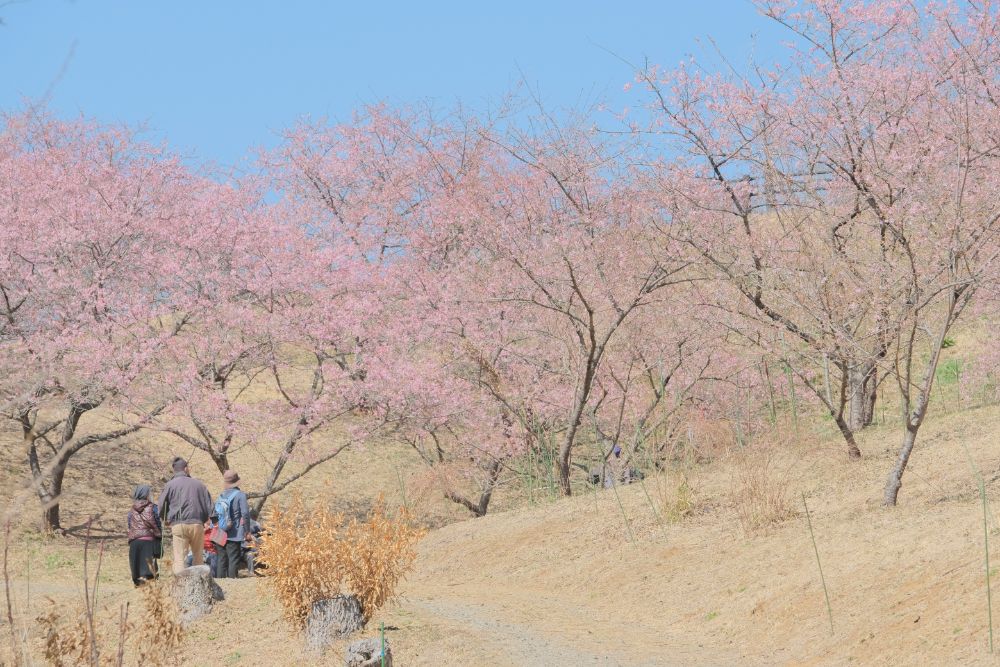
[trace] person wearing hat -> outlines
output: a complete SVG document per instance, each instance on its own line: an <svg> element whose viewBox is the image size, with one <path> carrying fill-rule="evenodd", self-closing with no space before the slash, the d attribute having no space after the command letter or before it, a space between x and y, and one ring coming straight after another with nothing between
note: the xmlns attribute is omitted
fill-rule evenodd
<svg viewBox="0 0 1000 667"><path fill-rule="evenodd" d="M159 507L166 524L171 530L173 553L172 569L175 574L185 570L185 559L189 549L192 554L192 565L203 565L203 526L211 512L211 496L205 485L201 481L191 477L187 461L180 457L175 457L172 462L173 477L164 487L159 498Z"/></svg>
<svg viewBox="0 0 1000 667"><path fill-rule="evenodd" d="M238 486L240 478L235 470L226 470L223 474L224 489L220 494L216 502L214 511L219 517L219 528L225 528L225 543L217 547L216 578L236 578L238 567L243 558L243 544L250 530L250 512L247 496Z"/></svg>

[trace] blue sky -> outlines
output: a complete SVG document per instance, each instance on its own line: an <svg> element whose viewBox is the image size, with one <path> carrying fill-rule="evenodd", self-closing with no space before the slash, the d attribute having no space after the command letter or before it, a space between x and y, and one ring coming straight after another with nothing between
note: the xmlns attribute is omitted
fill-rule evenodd
<svg viewBox="0 0 1000 667"><path fill-rule="evenodd" d="M106 122L144 123L193 160L235 164L255 146L274 146L278 132L305 115L349 120L353 109L380 100L397 106L428 101L444 109L459 101L475 109L485 109L514 87L523 75L549 106L563 107L605 98L615 109L637 100L621 90L630 77L629 69L608 50L634 62L648 60L673 66L688 54L711 55L710 36L736 65L744 63L752 52L762 61L775 58L788 36L743 0L663 0L659 2L524 1L484 2L389 2L181 0L26 0L0 7L0 73L0 109L10 111L47 96L49 107L62 116L82 114Z"/></svg>

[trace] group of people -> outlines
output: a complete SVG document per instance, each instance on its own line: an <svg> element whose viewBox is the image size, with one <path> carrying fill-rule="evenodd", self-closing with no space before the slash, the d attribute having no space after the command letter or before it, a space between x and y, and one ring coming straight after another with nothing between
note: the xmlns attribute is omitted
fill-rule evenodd
<svg viewBox="0 0 1000 667"><path fill-rule="evenodd" d="M245 564L251 575L255 573L256 546L261 535L261 527L251 514L246 494L239 487L240 477L234 470L223 472L223 490L214 503L205 484L191 476L188 461L176 456L171 463L173 476L164 487L156 504L150 499L151 487L144 484L136 486L132 494L133 504L127 516L130 571L135 586L157 577L156 560L162 557L163 526L170 527L172 546L172 569L177 574L187 566L208 564L216 578L236 578L240 564Z"/></svg>

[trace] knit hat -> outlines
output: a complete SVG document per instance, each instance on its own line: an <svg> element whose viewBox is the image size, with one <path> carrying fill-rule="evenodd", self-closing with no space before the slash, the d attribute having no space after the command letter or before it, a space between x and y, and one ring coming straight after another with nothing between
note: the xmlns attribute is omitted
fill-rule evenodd
<svg viewBox="0 0 1000 667"><path fill-rule="evenodd" d="M237 472L233 470L226 470L223 474L223 480L226 487L231 487L236 485L240 480L240 478Z"/></svg>

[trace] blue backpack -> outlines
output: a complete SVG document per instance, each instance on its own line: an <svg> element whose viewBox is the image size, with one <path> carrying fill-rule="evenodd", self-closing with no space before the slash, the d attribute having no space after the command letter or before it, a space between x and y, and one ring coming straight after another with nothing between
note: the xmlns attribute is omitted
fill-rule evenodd
<svg viewBox="0 0 1000 667"><path fill-rule="evenodd" d="M220 495L214 505L214 512L218 519L218 526L221 531L228 531L232 523L231 518L231 501L235 494L230 492L228 496L224 491Z"/></svg>

